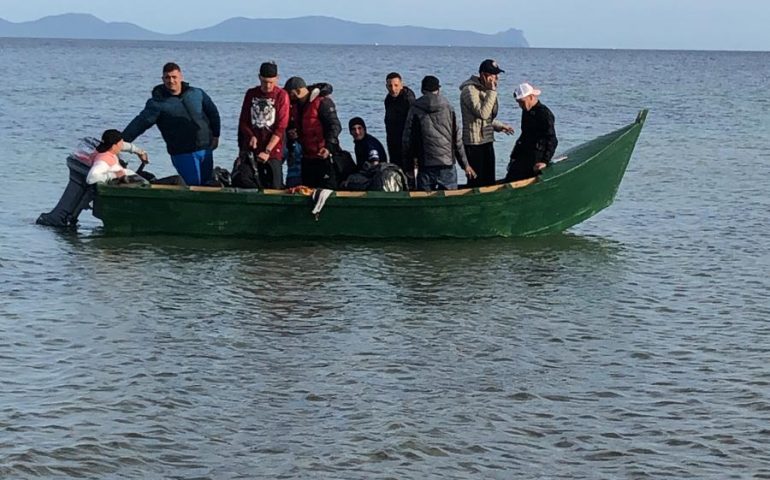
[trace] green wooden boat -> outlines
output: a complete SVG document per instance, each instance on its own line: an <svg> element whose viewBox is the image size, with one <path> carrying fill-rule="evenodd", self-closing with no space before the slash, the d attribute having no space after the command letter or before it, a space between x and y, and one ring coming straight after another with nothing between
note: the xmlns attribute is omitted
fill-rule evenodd
<svg viewBox="0 0 770 480"><path fill-rule="evenodd" d="M311 212L312 202L307 195L276 190L245 190L229 188L164 186L99 185L94 202L94 215L102 220L107 234L164 234L263 237L299 237L432 238L445 237L468 238L528 236L558 233L591 217L612 203L646 118L648 110L642 110L633 123L567 151L563 160L553 163L537 178L487 187L433 192L333 192L317 219Z"/></svg>

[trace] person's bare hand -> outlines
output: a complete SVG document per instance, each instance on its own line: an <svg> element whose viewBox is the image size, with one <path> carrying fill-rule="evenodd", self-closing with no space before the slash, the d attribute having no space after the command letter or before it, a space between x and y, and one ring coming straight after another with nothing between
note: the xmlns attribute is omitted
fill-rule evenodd
<svg viewBox="0 0 770 480"><path fill-rule="evenodd" d="M467 178L472 179L478 178L477 177L477 175L474 169L469 165L464 170Z"/></svg>
<svg viewBox="0 0 770 480"><path fill-rule="evenodd" d="M140 159L141 163L145 164L149 163L149 158L147 152L144 151L138 154L138 158Z"/></svg>
<svg viewBox="0 0 770 480"><path fill-rule="evenodd" d="M248 145L251 150L256 150L258 142L257 143L257 138L254 136L252 136L249 141Z"/></svg>
<svg viewBox="0 0 770 480"><path fill-rule="evenodd" d="M325 148L321 148L318 153L320 158L325 159L329 158L331 155L330 151L327 148L323 147Z"/></svg>
<svg viewBox="0 0 770 480"><path fill-rule="evenodd" d="M498 82L498 77L494 75L486 75L483 80L484 87L490 90L496 91L497 90Z"/></svg>
<svg viewBox="0 0 770 480"><path fill-rule="evenodd" d="M269 159L269 154L270 153L262 151L264 152L260 152L257 156L257 161L261 162L262 163L266 163Z"/></svg>

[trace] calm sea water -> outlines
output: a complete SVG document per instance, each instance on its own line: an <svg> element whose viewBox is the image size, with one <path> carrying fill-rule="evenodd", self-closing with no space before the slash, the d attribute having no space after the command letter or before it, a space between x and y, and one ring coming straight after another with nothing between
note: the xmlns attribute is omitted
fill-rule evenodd
<svg viewBox="0 0 770 480"><path fill-rule="evenodd" d="M0 39L0 148L4 170L0 187L0 478L422 479L605 478L770 478L770 225L770 99L770 53L413 48L24 40ZM97 221L86 212L75 235L35 226L36 215L53 207L66 183L65 157L81 137L124 126L145 103L165 61L180 62L190 83L205 88L219 106L225 125L216 163L228 166L235 154L236 121L244 90L255 83L259 62L277 59L282 75L332 82L343 125L354 114L365 118L374 136L383 137L384 76L397 69L414 88L424 74L436 74L457 108L460 84L489 56L503 66L500 118L518 126L519 113L511 97L514 84L527 79L543 89L543 100L555 113L562 150L632 121L640 107L652 109L614 206L563 235L534 239L471 241L269 241L158 237L114 238L101 236ZM157 175L173 173L156 130L141 136ZM501 175L514 138L500 138L497 147Z"/></svg>

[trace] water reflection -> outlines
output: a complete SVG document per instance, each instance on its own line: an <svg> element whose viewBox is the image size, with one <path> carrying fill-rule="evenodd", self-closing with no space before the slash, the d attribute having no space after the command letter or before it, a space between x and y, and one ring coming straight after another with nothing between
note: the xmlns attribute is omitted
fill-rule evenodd
<svg viewBox="0 0 770 480"><path fill-rule="evenodd" d="M395 321L445 319L453 314L469 317L476 312L489 317L514 318L517 312L541 312L561 296L585 288L610 286L624 276L624 245L608 239L570 234L536 238L468 240L375 240L316 240L165 237L120 237L56 233L69 259L74 257L72 268L82 273L80 283L89 291L102 285L129 284L136 290L124 292L139 310L149 313L160 305L165 315L190 309L248 319L251 328L258 326L292 335L328 328L342 329L362 318L390 318ZM597 293L589 292L580 295L588 299Z"/></svg>

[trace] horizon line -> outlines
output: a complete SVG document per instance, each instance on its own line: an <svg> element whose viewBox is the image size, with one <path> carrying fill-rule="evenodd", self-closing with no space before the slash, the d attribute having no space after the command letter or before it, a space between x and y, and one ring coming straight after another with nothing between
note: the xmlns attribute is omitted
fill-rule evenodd
<svg viewBox="0 0 770 480"><path fill-rule="evenodd" d="M595 47L531 46L526 46L497 47L456 45L423 45L368 43L302 43L280 42L238 41L204 40L169 39L137 39L103 38L69 37L44 37L0 36L0 40L51 40L117 42L152 42L156 43L165 42L197 44L195 43L210 44L249 44L272 45L301 45L346 46L384 47L437 48L453 48L474 49L485 48L523 50L579 50L602 51L627 51L650 52L669 52L734 53L769 53L770 50L740 49L715 49L671 48L610 47ZM131 23L129 22L112 22L116 23Z"/></svg>

